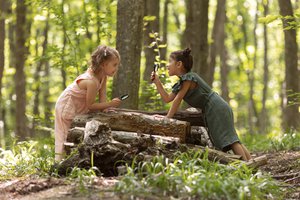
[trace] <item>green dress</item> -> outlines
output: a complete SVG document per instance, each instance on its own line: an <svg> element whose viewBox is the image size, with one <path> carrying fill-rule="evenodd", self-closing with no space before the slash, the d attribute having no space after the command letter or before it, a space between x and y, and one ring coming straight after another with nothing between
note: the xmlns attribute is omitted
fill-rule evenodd
<svg viewBox="0 0 300 200"><path fill-rule="evenodd" d="M227 151L231 149L230 145L236 142L240 142L234 127L233 113L231 108L226 101L210 88L208 85L200 76L193 72L189 72L179 77L180 79L172 88L173 93L177 94L181 88L183 82L187 80L195 82L198 85L193 89L188 90L186 94L183 99L191 106L196 108L200 108L204 112L205 120L207 124L208 130L209 135L212 142L215 147L220 150Z"/></svg>

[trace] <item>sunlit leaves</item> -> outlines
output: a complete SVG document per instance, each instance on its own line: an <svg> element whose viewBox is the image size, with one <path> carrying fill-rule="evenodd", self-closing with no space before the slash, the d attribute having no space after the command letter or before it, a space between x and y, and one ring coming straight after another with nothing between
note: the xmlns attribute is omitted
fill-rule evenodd
<svg viewBox="0 0 300 200"><path fill-rule="evenodd" d="M258 199L262 198L269 193L275 195L280 192L275 182L259 172L255 173L245 165L238 162L231 165L222 165L208 160L208 153L200 151L190 151L178 154L171 161L163 156L156 156L151 161L140 163L136 166L127 167L128 172L120 181L116 187L117 191L139 197L155 195L156 196L171 196L178 198L213 199L245 199L250 198Z"/></svg>

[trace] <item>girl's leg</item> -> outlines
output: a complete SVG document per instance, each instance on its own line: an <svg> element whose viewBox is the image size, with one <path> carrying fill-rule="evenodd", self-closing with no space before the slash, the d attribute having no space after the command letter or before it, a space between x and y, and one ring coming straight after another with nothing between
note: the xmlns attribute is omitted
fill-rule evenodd
<svg viewBox="0 0 300 200"><path fill-rule="evenodd" d="M250 160L248 159L244 150L242 146L239 142L236 142L232 144L231 147L233 151L236 155L241 155L243 160L246 161Z"/></svg>

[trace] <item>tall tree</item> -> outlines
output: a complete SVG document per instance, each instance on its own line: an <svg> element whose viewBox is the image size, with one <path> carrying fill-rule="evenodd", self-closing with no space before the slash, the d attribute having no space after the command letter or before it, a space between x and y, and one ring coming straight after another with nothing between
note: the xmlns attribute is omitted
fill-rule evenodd
<svg viewBox="0 0 300 200"><path fill-rule="evenodd" d="M6 36L5 31L6 33L5 23L6 15L8 10L8 6L9 6L6 0L0 0L0 6L1 4L0 11L0 139L0 145L3 149L5 147L4 132L4 109L2 101L3 101L2 94L2 81L5 63L5 40Z"/></svg>
<svg viewBox="0 0 300 200"><path fill-rule="evenodd" d="M143 77L144 80L150 82L149 76L150 76L152 69L153 71L153 66L155 59L156 54L154 51L155 46L151 47L150 46L153 40L149 36L149 34L155 32L159 33L159 8L160 10L159 4L160 0L145 0L144 9L144 15L147 16L154 16L155 18L154 20L148 21L145 27L144 34L144 49L146 62L145 69Z"/></svg>
<svg viewBox="0 0 300 200"><path fill-rule="evenodd" d="M26 79L24 70L27 50L25 45L27 33L26 28L26 17L27 5L25 4L25 0L17 0L16 15L16 45L15 54L16 58L15 65L16 71L15 75L16 107L16 134L22 141L28 136L27 123L26 114L25 116L26 108Z"/></svg>
<svg viewBox="0 0 300 200"><path fill-rule="evenodd" d="M194 71L201 75L204 80L207 81L209 80L208 59L208 43L207 39L208 29L208 11L209 3L208 5L209 0L186 0L186 8L187 6L186 13L187 11L186 18L186 27L183 39L183 45L192 49L192 54L194 58L194 64L193 71Z"/></svg>
<svg viewBox="0 0 300 200"><path fill-rule="evenodd" d="M43 34L44 40L42 44L42 54L41 54L39 62L37 64L36 71L34 75L35 85L35 92L33 114L34 115L33 128L32 135L34 132L34 131L36 123L35 117L39 117L40 115L39 107L40 105L40 101L41 82L41 78L40 76L42 69L43 64L45 67L47 60L45 59L48 43L48 39L49 21L49 13L48 13L46 21L44 31L43 29ZM50 119L45 116L45 119Z"/></svg>
<svg viewBox="0 0 300 200"><path fill-rule="evenodd" d="M117 2L117 34L116 49L120 52L121 58L121 64L118 74L114 77L113 86L113 90L112 94L114 98L127 92L130 96L130 100L124 101L123 106L128 108L137 109L138 105L140 73L140 63L142 43L142 37L144 9L144 0L123 0Z"/></svg>
<svg viewBox="0 0 300 200"><path fill-rule="evenodd" d="M262 108L260 116L260 132L262 133L266 133L266 129L268 124L268 115L266 105L267 95L268 91L269 73L268 64L269 66L268 57L268 33L267 26L265 23L263 26L264 50L264 66L263 85L264 85L262 95ZM266 0L263 3L264 10L264 14L265 18L268 14L269 6L269 2L270 1Z"/></svg>
<svg viewBox="0 0 300 200"><path fill-rule="evenodd" d="M228 81L229 67L227 63L228 57L228 53L227 48L225 44L226 37L225 26L227 18L226 13L226 0L218 0L218 2L219 14L216 14L216 20L218 17L221 22L220 21L219 27L220 25L219 32L220 32L219 37L219 41L220 45L216 47L219 48L220 62L221 82L221 95L223 99L227 102L231 101L230 100L229 95ZM214 77L214 73L210 73L210 78ZM214 66L210 66L210 71L214 72L213 71L212 68L214 68ZM212 79L210 84L212 85L213 81L213 79Z"/></svg>
<svg viewBox="0 0 300 200"><path fill-rule="evenodd" d="M224 28L226 17L225 9L226 7L226 0L218 0L214 23L212 33L212 42L210 46L209 63L209 67L208 71L209 71L207 83L210 85L212 85L214 77L214 74L216 62L216 58L219 53L220 56L221 52L220 49L222 37L224 37Z"/></svg>
<svg viewBox="0 0 300 200"><path fill-rule="evenodd" d="M61 60L62 64L61 69L61 75L63 80L62 81L62 88L65 89L67 85L66 85L67 80L66 71L66 65L65 56L66 52L67 38L67 29L65 20L65 13L64 9L65 5L65 0L62 0L61 7L61 13L62 17L61 22L63 34L63 44L61 56Z"/></svg>
<svg viewBox="0 0 300 200"><path fill-rule="evenodd" d="M2 110L1 106L2 104L2 95L1 91L2 87L2 79L4 70L5 60L5 39L6 36L5 31L5 20L6 16L5 16L7 11L8 5L6 0L0 0L0 6L1 4L0 11L1 11L0 16L0 111L3 111ZM2 120L1 112L0 113L0 120Z"/></svg>
<svg viewBox="0 0 300 200"><path fill-rule="evenodd" d="M167 44L168 42L168 23L169 9L168 7L170 3L170 0L165 0L164 5L164 12L162 28L162 42L163 44ZM166 48L162 48L161 51L161 59L166 61L167 46Z"/></svg>
<svg viewBox="0 0 300 200"><path fill-rule="evenodd" d="M295 98L295 94L300 92L299 89L299 71L297 67L298 63L298 49L296 37L296 29L284 29L285 53L285 81L284 108L283 113L284 129L295 128L299 130L300 126L298 105L293 103L298 100ZM278 0L280 9L280 14L284 17L289 16L293 16L293 10L292 5L290 0ZM289 23L295 23L295 18L282 18L284 28L289 27Z"/></svg>

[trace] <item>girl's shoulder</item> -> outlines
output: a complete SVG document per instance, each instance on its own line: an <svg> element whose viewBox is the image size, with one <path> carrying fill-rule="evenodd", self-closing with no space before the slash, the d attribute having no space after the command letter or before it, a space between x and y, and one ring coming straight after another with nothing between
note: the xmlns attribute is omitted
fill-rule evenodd
<svg viewBox="0 0 300 200"><path fill-rule="evenodd" d="M192 72L189 72L180 76L178 82L173 85L172 90L173 93L178 93L178 92L181 88L184 81L192 81L198 84L199 82L197 77L199 77L196 73Z"/></svg>
<svg viewBox="0 0 300 200"><path fill-rule="evenodd" d="M181 83L183 81L192 81L198 83L199 77L196 73L192 72L189 72L185 74L181 76L180 75L180 79Z"/></svg>

